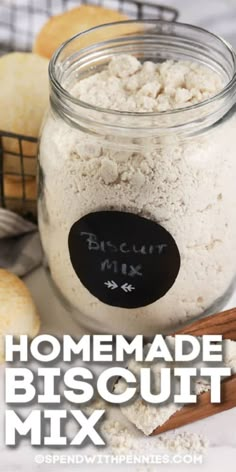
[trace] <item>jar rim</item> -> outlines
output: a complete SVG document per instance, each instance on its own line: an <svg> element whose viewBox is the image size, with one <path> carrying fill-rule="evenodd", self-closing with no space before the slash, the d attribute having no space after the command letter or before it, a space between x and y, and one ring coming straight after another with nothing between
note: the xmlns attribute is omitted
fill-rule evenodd
<svg viewBox="0 0 236 472"><path fill-rule="evenodd" d="M107 115L120 116L129 118L136 117L151 118L167 116L174 116L179 115L187 110L189 111L200 110L209 105L221 99L225 98L232 89L236 88L236 54L234 49L230 43L220 36L201 27L186 23L176 22L171 22L166 20L150 19L144 19L140 20L128 20L108 23L91 28L76 34L63 43L55 52L52 57L49 64L49 76L52 86L59 96L64 98L68 102L85 110L92 110L99 113L106 113ZM145 112L121 111L93 105L87 102L85 102L74 96L62 86L56 75L56 68L57 62L61 54L65 49L69 45L78 38L87 36L91 33L96 32L109 27L124 25L135 24L145 24L169 26L174 25L175 27L206 34L217 41L226 48L232 58L233 72L231 78L219 92L211 97L200 102L183 108L179 108L158 112ZM98 45L102 43L98 42Z"/></svg>

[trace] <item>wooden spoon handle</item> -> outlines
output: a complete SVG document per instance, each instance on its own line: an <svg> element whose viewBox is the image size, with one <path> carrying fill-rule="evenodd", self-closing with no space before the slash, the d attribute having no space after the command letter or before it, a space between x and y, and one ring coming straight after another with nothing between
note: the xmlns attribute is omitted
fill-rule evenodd
<svg viewBox="0 0 236 472"><path fill-rule="evenodd" d="M210 334L222 334L224 339L230 339L236 341L236 308L234 308L229 310L213 315L207 317L192 323L174 333L175 334L190 334L194 336L200 336Z"/></svg>
<svg viewBox="0 0 236 472"><path fill-rule="evenodd" d="M221 391L222 399L221 403L214 404L210 403L210 392L206 392L201 394L198 398L198 403L193 405L189 405L185 406L180 410L173 415L161 426L160 426L153 431L152 435L156 435L185 425L216 414L236 406L236 375L233 375L222 382Z"/></svg>
<svg viewBox="0 0 236 472"><path fill-rule="evenodd" d="M152 435L156 435L185 425L213 415L236 406L236 375L233 375L222 382L221 388L222 402L218 404L212 404L210 401L210 392L206 392L199 395L197 403L192 405L186 405L168 419L163 425L158 427L153 431ZM174 334L190 334L194 336L200 336L210 334L222 334L224 339L230 339L236 341L236 308L235 308L202 319L192 323L174 333Z"/></svg>

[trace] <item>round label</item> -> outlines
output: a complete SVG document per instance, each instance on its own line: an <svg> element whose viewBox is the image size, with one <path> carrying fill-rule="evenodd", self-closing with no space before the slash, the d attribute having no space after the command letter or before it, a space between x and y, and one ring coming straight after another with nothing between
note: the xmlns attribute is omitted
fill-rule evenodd
<svg viewBox="0 0 236 472"><path fill-rule="evenodd" d="M131 213L115 211L100 211L88 214L73 224L69 234L69 249L71 262L76 273L83 285L96 297L101 301L112 306L127 308L143 307L152 303L164 296L174 284L180 268L180 254L176 243L171 234L158 224L150 220Z"/></svg>

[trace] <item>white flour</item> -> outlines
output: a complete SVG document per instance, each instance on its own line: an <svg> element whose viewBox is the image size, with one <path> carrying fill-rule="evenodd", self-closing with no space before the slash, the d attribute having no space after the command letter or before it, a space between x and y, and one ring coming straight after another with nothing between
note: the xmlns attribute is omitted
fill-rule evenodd
<svg viewBox="0 0 236 472"><path fill-rule="evenodd" d="M144 434L149 435L159 426L163 425L173 414L182 408L182 405L173 403L171 401L166 404L157 406L147 403L140 398L142 397L137 397L137 399L129 405L121 407L121 410L125 417L139 429L144 432ZM232 374L236 373L236 341L225 340L223 341L224 353L224 365L232 369ZM160 375L161 367L163 367L164 363L156 362L151 365L151 369L153 374L155 390L158 392L160 391ZM195 383L194 388L196 394L199 395L204 392L210 390L210 384L204 379L198 378ZM141 368L145 366L150 366L150 364L139 363L132 360L128 363L128 368L138 377ZM126 387L125 382L121 379L116 386L116 392L118 393L123 392ZM199 368L201 364L198 362L192 366ZM175 379L175 385L179 386L177 379ZM172 347L170 343L168 347ZM171 340L168 336L167 339Z"/></svg>
<svg viewBox="0 0 236 472"><path fill-rule="evenodd" d="M193 105L209 98L221 90L223 85L220 77L214 72L205 67L195 63L184 61L172 62L174 61L167 61L161 64L155 64L151 62L146 62L142 65L134 56L122 55L112 59L107 69L90 77L80 81L72 90L73 95L92 105L114 110L134 112L160 112Z"/></svg>
<svg viewBox="0 0 236 472"><path fill-rule="evenodd" d="M132 336L138 333L152 335L157 332L166 333L192 318L201 314L227 292L235 276L235 261L233 255L236 251L236 213L232 202L235 194L236 163L235 156L235 117L230 118L210 133L184 140L177 135L159 138L158 143L150 138L146 140L145 149L136 152L118 136L114 138L112 143L104 137L102 141L69 125L56 115L49 117L44 128L41 143L40 162L44 175L44 192L39 204L39 222L43 245L54 282L70 305L81 314L80 318L91 330L126 334ZM113 307L101 302L82 285L71 264L68 247L68 234L73 224L87 213L105 209L126 210L154 220L163 226L175 239L181 255L181 268L175 283L166 295L152 304L141 308L129 309ZM74 87L73 94L90 103L120 110L137 111L161 111L189 106L214 95L224 86L216 73L196 63L167 61L159 66L149 62L142 66L133 56L119 56L111 60L107 70L83 80Z"/></svg>
<svg viewBox="0 0 236 472"><path fill-rule="evenodd" d="M148 455L155 454L159 451L165 450L171 453L179 452L184 453L188 452L195 453L205 453L208 447L208 442L207 438L200 434L187 432L187 431L180 433L166 433L159 436L148 438L144 438L139 435L128 428L125 425L118 421L107 420L104 424L101 430L102 431L107 442L108 447L112 452L114 454L121 454Z"/></svg>
<svg viewBox="0 0 236 472"><path fill-rule="evenodd" d="M208 445L208 441L206 437L201 434L185 431L180 433L171 431L157 436L148 437L158 425L164 424L170 417L182 407L171 403L158 407L146 403L138 398L128 406L122 407L115 407L107 403L101 399L94 400L91 404L83 409L86 414L90 414L96 409L106 409L106 419L101 424L100 430L106 442L106 452L119 455L148 455L155 454L159 451L166 451L170 453L190 453L203 454L207 451ZM232 374L236 374L236 341L224 340L223 343L224 361L223 365L232 368ZM195 384L195 391L198 395L210 389L209 383L204 379L198 379ZM164 364L159 362L151 365L154 379L155 377L155 389L158 389L160 368ZM131 359L127 367L138 376L141 367L146 366L150 364L138 363ZM120 380L115 389L116 393L122 392L126 385ZM167 337L169 349L174 352L174 338ZM196 367L201 366L198 361ZM144 350L148 350L147 344ZM73 429L71 433L73 436Z"/></svg>
<svg viewBox="0 0 236 472"><path fill-rule="evenodd" d="M201 434L194 433L186 431L179 433L168 432L158 436L146 437L137 429L133 425L125 416L121 415L118 408L115 408L101 400L98 400L89 407L85 408L85 412L90 413L96 409L106 409L106 419L101 425L100 430L106 442L106 452L118 455L146 455L157 454L157 451L166 451L170 453L186 453L188 452L202 454L206 452L208 447L208 441L206 437Z"/></svg>

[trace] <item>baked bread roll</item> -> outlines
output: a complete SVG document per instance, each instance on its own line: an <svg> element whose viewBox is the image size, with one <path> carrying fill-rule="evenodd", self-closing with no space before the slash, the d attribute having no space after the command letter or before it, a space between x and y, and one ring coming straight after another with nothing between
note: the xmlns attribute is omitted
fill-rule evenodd
<svg viewBox="0 0 236 472"><path fill-rule="evenodd" d="M40 320L35 306L29 291L25 284L15 275L3 269L0 269L0 362L4 362L5 355L4 354L4 335L9 334L16 336L23 334L25 334L32 338L38 334L40 326Z"/></svg>
<svg viewBox="0 0 236 472"><path fill-rule="evenodd" d="M0 115L0 130L31 137L38 138L39 133L43 117L48 105L49 97L48 61L44 58L32 53L26 53L14 52L0 57L0 110L4 110ZM21 162L19 156L10 155L13 153L19 154L22 149L23 159L24 173L36 175L36 164L37 144L22 140L21 145L21 150L18 140L13 138L3 138L3 144L4 150L9 152L4 154L4 174L14 172L18 174L22 174Z"/></svg>
<svg viewBox="0 0 236 472"><path fill-rule="evenodd" d="M75 8L64 13L50 18L40 31L35 40L33 51L38 54L47 58L50 58L55 51L62 43L78 33L99 25L113 22L127 20L127 16L117 11L98 6L82 5L81 7ZM94 31L94 42L99 41L100 33L99 31ZM85 47L88 40L84 38L83 43L83 47Z"/></svg>

